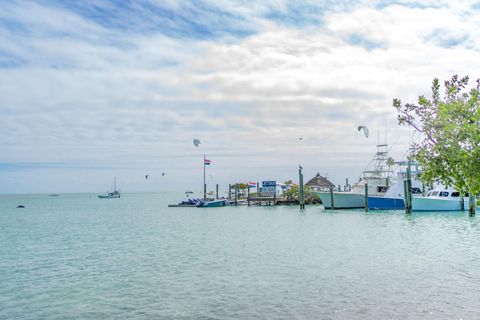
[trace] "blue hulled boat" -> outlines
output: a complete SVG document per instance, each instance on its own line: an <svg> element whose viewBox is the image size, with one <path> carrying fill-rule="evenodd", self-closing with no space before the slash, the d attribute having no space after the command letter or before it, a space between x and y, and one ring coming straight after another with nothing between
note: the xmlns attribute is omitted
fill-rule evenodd
<svg viewBox="0 0 480 320"><path fill-rule="evenodd" d="M387 192L382 196L368 196L368 205L369 209L374 210L400 210L405 208L404 199L404 188L403 184L407 174L405 170L402 169L409 164L405 161L397 162L397 164L400 168L398 174L397 180L392 186L388 188ZM414 168L411 172L412 184L412 195L422 195L422 183L418 180L418 175L420 172L418 168L418 164L413 163Z"/></svg>

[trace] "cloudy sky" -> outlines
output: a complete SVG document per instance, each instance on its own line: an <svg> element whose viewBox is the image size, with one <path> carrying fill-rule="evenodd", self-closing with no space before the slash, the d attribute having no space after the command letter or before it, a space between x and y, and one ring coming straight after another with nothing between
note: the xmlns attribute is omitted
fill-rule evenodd
<svg viewBox="0 0 480 320"><path fill-rule="evenodd" d="M395 96L409 102L420 94L428 94L432 78L446 79L455 74L480 77L480 6L472 1L311 1L274 0L262 2L239 0L148 0L16 1L0 2L0 193L39 192L83 192L108 190L115 175L123 191L202 190L202 155L213 161L207 172L207 183L225 186L228 182L296 179L298 164L303 164L307 179L317 172L327 175L337 184L357 178L374 153L378 130L383 141L386 132L395 159L400 159L408 147L409 129L396 125L396 114L390 103ZM356 130L358 125L367 125L371 131L368 139ZM192 143L194 137L203 143L196 149Z"/></svg>

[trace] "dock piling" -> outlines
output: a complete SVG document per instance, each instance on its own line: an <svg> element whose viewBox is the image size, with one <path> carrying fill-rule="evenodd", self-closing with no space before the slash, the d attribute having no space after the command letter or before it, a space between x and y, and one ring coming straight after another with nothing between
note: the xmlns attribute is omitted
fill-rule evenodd
<svg viewBox="0 0 480 320"><path fill-rule="evenodd" d="M469 196L469 217L471 217L475 216L476 210L476 196L474 196L470 191Z"/></svg>
<svg viewBox="0 0 480 320"><path fill-rule="evenodd" d="M405 210L406 214L411 214L412 210L412 190L411 177L411 173L410 162L408 163L407 172L407 178L404 182L404 193Z"/></svg>
<svg viewBox="0 0 480 320"><path fill-rule="evenodd" d="M218 196L219 190L219 186L220 185L216 184L216 199L219 199L219 194Z"/></svg>
<svg viewBox="0 0 480 320"><path fill-rule="evenodd" d="M238 183L235 187L235 206L239 205L238 204Z"/></svg>
<svg viewBox="0 0 480 320"><path fill-rule="evenodd" d="M365 200L365 212L368 212L369 211L368 202L368 183L365 183L365 196L364 194Z"/></svg>
<svg viewBox="0 0 480 320"><path fill-rule="evenodd" d="M305 203L304 192L303 177L302 168L303 167L299 166L299 199L300 209L303 210L305 209Z"/></svg>
<svg viewBox="0 0 480 320"><path fill-rule="evenodd" d="M332 184L330 187L330 198L331 202L330 209L334 210L333 209L335 208L334 203L333 188Z"/></svg>

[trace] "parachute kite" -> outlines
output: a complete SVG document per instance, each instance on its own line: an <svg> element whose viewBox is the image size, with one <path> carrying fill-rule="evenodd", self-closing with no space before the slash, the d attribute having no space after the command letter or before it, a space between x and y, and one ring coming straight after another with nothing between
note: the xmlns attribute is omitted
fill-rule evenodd
<svg viewBox="0 0 480 320"><path fill-rule="evenodd" d="M193 143L195 147L198 147L201 143L202 142L198 139L193 139Z"/></svg>
<svg viewBox="0 0 480 320"><path fill-rule="evenodd" d="M368 138L369 134L369 131L367 127L365 126L358 126L357 130L358 128L358 132L359 131L363 130L364 133L366 138Z"/></svg>

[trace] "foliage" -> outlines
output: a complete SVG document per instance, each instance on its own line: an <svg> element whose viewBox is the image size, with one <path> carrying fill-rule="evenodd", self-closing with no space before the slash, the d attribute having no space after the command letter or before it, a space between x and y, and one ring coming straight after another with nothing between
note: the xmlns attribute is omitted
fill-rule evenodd
<svg viewBox="0 0 480 320"><path fill-rule="evenodd" d="M237 186L239 190L243 190L248 188L248 184L244 183L237 183L235 184L234 184L231 186L234 190Z"/></svg>
<svg viewBox="0 0 480 320"><path fill-rule="evenodd" d="M413 145L411 158L419 162L423 171L421 177L423 181L429 184L440 182L447 186L452 186L459 191L476 195L480 194L480 109L479 88L480 84L475 88L467 89L469 78L465 77L460 79L455 74L450 81L445 81L445 94L441 97L439 80L434 78L432 86L432 95L431 100L422 95L418 99L418 104L408 103L403 105L400 99L393 99L393 106L398 110L398 119L400 124L407 124L423 135L423 140Z"/></svg>
<svg viewBox="0 0 480 320"><path fill-rule="evenodd" d="M299 186L294 186L289 189L285 191L284 195L287 200L290 201L298 201L299 191ZM304 186L304 191L305 201L306 203L310 203L314 202L319 199L318 195L315 194L309 186Z"/></svg>

